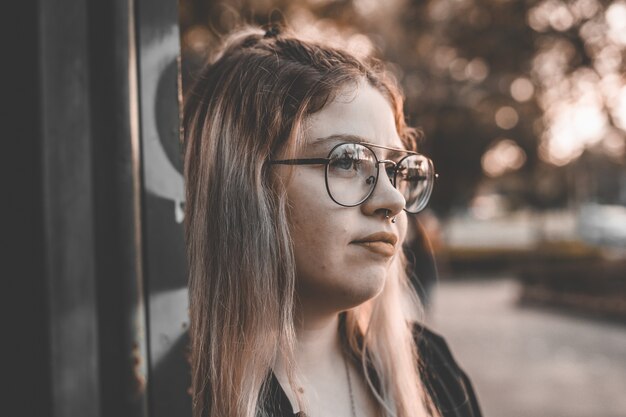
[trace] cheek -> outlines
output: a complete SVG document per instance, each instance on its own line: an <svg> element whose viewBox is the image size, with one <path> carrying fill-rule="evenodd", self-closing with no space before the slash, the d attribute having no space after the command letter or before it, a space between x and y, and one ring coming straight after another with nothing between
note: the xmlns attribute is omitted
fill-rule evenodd
<svg viewBox="0 0 626 417"><path fill-rule="evenodd" d="M344 259L346 246L350 241L349 233L353 226L355 219L356 210L352 208L345 208L338 205L331 200L326 190L323 171L317 172L312 169L303 169L295 173L287 190L290 209L289 220L299 283L331 281L335 279L334 275L341 272L345 265Z"/></svg>
<svg viewBox="0 0 626 417"><path fill-rule="evenodd" d="M287 191L290 205L290 228L294 245L294 249L300 272L308 271L309 275L315 270L323 271L331 268L337 264L344 252L345 245L349 242L348 235L350 219L346 210L332 202L326 191L322 175L321 182L297 177Z"/></svg>

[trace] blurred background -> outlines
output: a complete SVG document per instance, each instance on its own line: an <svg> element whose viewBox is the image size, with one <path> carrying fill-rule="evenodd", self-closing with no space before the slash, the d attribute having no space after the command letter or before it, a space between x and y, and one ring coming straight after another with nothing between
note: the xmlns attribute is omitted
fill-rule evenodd
<svg viewBox="0 0 626 417"><path fill-rule="evenodd" d="M420 151L432 157L440 175L429 208L412 222L414 240L407 245L417 263L412 269L427 308L426 321L447 338L454 353L473 379L485 416L626 416L626 248L626 2L589 0L385 0L219 1L183 0L180 4L183 91L187 88L224 35L241 23L284 23L303 36L328 41L362 56L381 58L403 89L406 97L405 110L409 123L426 132ZM424 253L433 248L438 280Z"/></svg>
<svg viewBox="0 0 626 417"><path fill-rule="evenodd" d="M187 295L182 224L184 209L179 121L182 97L224 34L243 23L285 23L303 36L322 39L360 55L381 58L405 92L407 121L426 132L420 150L432 158L440 175L429 208L410 221L410 237L405 249L412 262L409 272L426 308L423 320L446 338L455 356L471 377L485 416L622 417L626 414L626 52L626 1L622 0L260 0L254 1L174 0L57 0L13 3L6 34L9 108L3 163L6 201L3 300L7 354L2 355L7 400L1 408L16 416L190 416L189 373L187 362Z"/></svg>

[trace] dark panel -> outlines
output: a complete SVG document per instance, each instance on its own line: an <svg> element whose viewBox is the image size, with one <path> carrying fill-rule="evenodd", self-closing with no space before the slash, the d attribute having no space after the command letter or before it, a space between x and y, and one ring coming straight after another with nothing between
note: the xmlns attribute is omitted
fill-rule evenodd
<svg viewBox="0 0 626 417"><path fill-rule="evenodd" d="M40 9L42 56L41 76L43 135L44 212L47 285L48 289L52 398L51 412L54 416L83 417L106 415L147 416L147 343L142 269L141 214L141 160L139 142L136 43L132 0L119 0L98 3L76 0L69 4L43 3Z"/></svg>
<svg viewBox="0 0 626 417"><path fill-rule="evenodd" d="M181 169L179 134L178 71L179 42L177 1L168 0L139 0L137 10L137 23L139 38L141 109L141 136L143 161L144 211L144 254L148 299L150 375L150 408L152 417L162 417L191 415L190 397L187 393L190 378L186 355L187 296L182 221L184 191Z"/></svg>
<svg viewBox="0 0 626 417"><path fill-rule="evenodd" d="M46 266L46 277L48 285L52 392L52 412L54 416L73 417L99 417L100 396L98 390L98 343L95 294L96 275L94 254L92 150L90 139L91 130L89 108L89 68L87 36L87 14L84 0L75 0L66 2L46 1L40 4L41 77L43 136L42 148Z"/></svg>
<svg viewBox="0 0 626 417"><path fill-rule="evenodd" d="M51 388L49 371L47 302L44 267L41 150L41 117L39 103L39 49L38 2L25 1L11 4L10 19L4 19L3 32L4 79L3 88L5 105L3 111L3 136L2 171L4 218L2 227L3 233L3 252L2 307L3 331L2 377L4 381L0 414L18 417L51 417ZM34 401L33 393L38 393Z"/></svg>
<svg viewBox="0 0 626 417"><path fill-rule="evenodd" d="M102 2L89 2L89 25L92 109L91 113L93 138L97 283L100 380L102 416L148 416L147 397L147 349L142 269L140 160L136 76L136 43L132 0L113 0Z"/></svg>

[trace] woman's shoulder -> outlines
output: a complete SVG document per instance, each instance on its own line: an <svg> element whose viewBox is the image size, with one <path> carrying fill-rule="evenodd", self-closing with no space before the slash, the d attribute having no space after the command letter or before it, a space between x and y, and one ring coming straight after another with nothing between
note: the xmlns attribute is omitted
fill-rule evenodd
<svg viewBox="0 0 626 417"><path fill-rule="evenodd" d="M481 417L481 413L473 387L469 378L454 358L444 337L422 324L415 322L413 326L413 335L421 362L421 375L426 387L437 404L439 409L444 417Z"/></svg>
<svg viewBox="0 0 626 417"><path fill-rule="evenodd" d="M444 361L458 369L458 365L455 360L444 337L427 326L418 322L411 322L412 327L413 337L416 344L421 355L426 355L435 361L430 363L440 364L439 362Z"/></svg>

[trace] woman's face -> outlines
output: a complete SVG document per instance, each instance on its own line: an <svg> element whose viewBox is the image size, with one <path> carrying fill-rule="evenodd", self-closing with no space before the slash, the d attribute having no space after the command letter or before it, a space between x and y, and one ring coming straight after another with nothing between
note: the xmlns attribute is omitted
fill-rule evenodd
<svg viewBox="0 0 626 417"><path fill-rule="evenodd" d="M312 308L316 311L338 312L356 306L375 296L382 290L394 257L398 256L406 230L405 200L389 181L385 170L381 167L378 181L370 197L361 205L353 207L341 207L329 197L325 184L324 165L300 165L295 167L287 187L287 194L290 207L290 228L293 238L296 267L298 297L304 308ZM341 139L321 140L332 135L349 135L361 138L364 142L396 148L404 148L395 127L394 116L389 102L380 92L363 81L356 88L347 88L337 98L307 120L304 149L300 158L325 158L333 146L343 141ZM372 148L380 161L387 158L398 162L399 156L385 149ZM382 237L370 236L381 232L387 234ZM375 240L368 243L358 242L365 239ZM286 167L281 167L281 173L286 173ZM395 215L396 223L390 222ZM388 211L389 218L384 218ZM384 241L391 240L393 244Z"/></svg>

